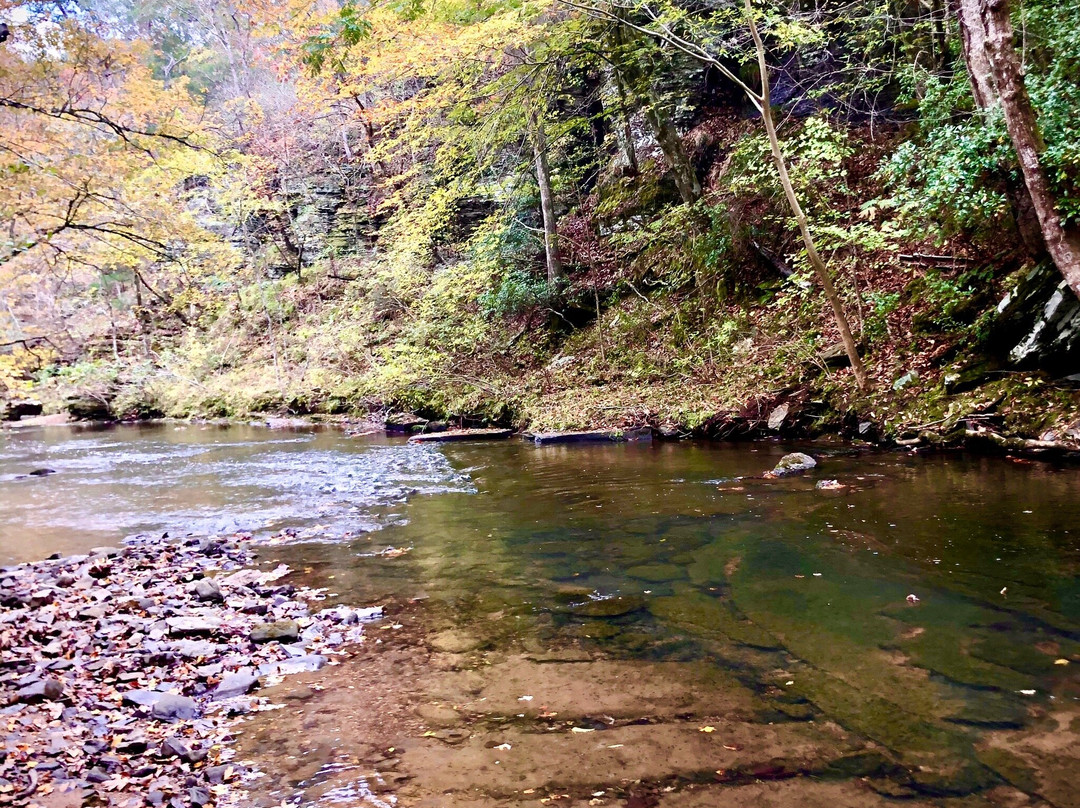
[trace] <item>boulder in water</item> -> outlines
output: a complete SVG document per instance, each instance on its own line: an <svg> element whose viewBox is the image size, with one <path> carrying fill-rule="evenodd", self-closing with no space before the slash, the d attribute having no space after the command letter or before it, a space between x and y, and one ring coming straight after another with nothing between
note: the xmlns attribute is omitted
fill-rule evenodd
<svg viewBox="0 0 1080 808"><path fill-rule="evenodd" d="M796 452L785 455L768 475L774 477L788 476L803 473L817 467L817 461L812 457L804 453Z"/></svg>

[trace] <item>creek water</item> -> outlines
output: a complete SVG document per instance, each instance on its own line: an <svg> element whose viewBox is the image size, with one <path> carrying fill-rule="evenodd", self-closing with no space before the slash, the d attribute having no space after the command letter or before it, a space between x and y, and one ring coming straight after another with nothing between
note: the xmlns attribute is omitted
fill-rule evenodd
<svg viewBox="0 0 1080 808"><path fill-rule="evenodd" d="M891 763L822 749L822 765L833 776L885 777L893 764L906 769L895 796L991 794L1002 788L1056 805L1075 805L1080 690L1080 469L1035 462L961 455L857 454L826 446L821 465L808 476L770 480L759 478L789 447L770 444L626 444L537 447L518 441L417 446L386 438L350 438L333 431L285 432L254 428L162 425L85 431L57 428L7 433L0 445L0 564L113 543L134 532L296 531L297 540L266 549L344 602L421 599L444 628L466 632L476 647L501 655L571 646L607 660L654 666L684 663L715 668L751 700L754 726L832 722L875 746ZM814 488L825 477L842 483L837 491ZM40 467L57 472L43 477L22 477Z"/></svg>

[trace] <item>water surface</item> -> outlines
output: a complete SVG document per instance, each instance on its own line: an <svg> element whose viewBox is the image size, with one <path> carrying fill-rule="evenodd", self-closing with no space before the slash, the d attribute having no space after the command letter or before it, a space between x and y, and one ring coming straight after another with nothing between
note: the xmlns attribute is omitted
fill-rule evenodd
<svg viewBox="0 0 1080 808"><path fill-rule="evenodd" d="M345 602L421 599L432 616L467 633L492 652L574 647L618 661L711 664L753 697L761 725L830 720L878 744L906 770L904 787L931 795L986 793L1005 784L1064 806L1076 766L1080 655L1080 470L1005 458L828 453L813 475L779 480L755 479L789 448L776 445L654 444L537 447L521 442L411 446L402 441L347 438L337 433L165 426L93 432L50 430L9 434L0 451L0 557L20 559L112 542L135 531L314 530L323 541L280 544L266 550ZM844 484L839 491L816 490L814 483L828 477ZM44 478L15 479L39 466L59 472Z"/></svg>

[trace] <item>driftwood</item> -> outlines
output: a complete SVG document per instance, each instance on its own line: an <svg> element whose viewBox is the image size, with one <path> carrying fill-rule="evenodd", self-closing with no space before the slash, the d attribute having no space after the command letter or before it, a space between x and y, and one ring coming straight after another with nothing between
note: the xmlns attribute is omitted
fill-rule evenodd
<svg viewBox="0 0 1080 808"><path fill-rule="evenodd" d="M952 267L960 265L967 265L973 263L973 259L955 256L946 256L916 253L911 254L899 254L899 259L902 263L915 264L936 267Z"/></svg>

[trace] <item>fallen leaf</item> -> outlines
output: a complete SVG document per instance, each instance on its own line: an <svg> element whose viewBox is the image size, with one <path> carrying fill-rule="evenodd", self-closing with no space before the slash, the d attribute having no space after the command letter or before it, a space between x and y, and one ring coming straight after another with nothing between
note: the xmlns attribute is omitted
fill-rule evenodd
<svg viewBox="0 0 1080 808"><path fill-rule="evenodd" d="M711 733L715 732L715 727L711 726L704 726L699 728L699 732L707 733Z"/></svg>

